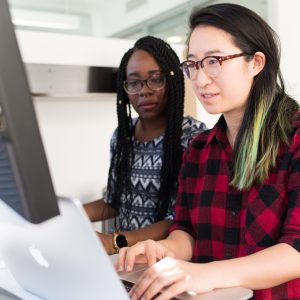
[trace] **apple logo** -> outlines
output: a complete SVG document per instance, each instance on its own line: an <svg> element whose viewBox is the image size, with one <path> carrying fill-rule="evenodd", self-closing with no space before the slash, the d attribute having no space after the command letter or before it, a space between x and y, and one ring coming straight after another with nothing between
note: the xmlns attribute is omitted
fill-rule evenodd
<svg viewBox="0 0 300 300"><path fill-rule="evenodd" d="M49 263L48 262L45 258L40 250L33 244L30 246L29 247L29 251L32 256L40 266L47 268L49 267Z"/></svg>

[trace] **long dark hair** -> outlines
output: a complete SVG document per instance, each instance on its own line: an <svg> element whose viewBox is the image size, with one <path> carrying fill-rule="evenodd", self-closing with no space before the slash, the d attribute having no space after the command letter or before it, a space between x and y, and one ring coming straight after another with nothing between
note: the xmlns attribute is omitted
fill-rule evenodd
<svg viewBox="0 0 300 300"><path fill-rule="evenodd" d="M246 59L250 60L257 51L263 52L266 58L265 66L261 72L255 77L249 96L246 108L242 122L234 147L235 154L234 159L233 175L231 184L240 190L251 187L255 182L262 183L267 177L271 168L275 166L279 148L282 143L288 143L289 138L292 128L292 119L299 107L298 103L286 94L282 76L280 70L280 47L278 38L276 34L262 18L252 11L242 6L228 3L212 5L193 12L190 18L190 25L191 33L198 25L209 25L224 30L231 35L236 46L240 48L242 52L247 54Z"/></svg>
<svg viewBox="0 0 300 300"><path fill-rule="evenodd" d="M160 188L158 197L159 201L157 207L157 217L156 221L162 220L166 214L177 180L181 159L182 150L180 141L182 132L182 127L184 103L184 81L183 76L179 68L179 59L177 55L170 45L158 38L147 36L136 41L135 45L125 53L120 63L117 80L117 112L118 122L116 148L112 157L109 171L108 186L108 191L109 195L112 200L112 205L117 211L120 207L121 203L121 196L125 191L130 193L131 179L131 172L133 157L133 140L134 130L132 121L130 105L128 96L123 87L123 81L126 80L126 70L128 62L133 52L139 49L147 51L151 55L152 55L160 67L162 72L166 75L166 80L168 88L167 119L163 145L163 150L162 167L160 173ZM129 208L131 203L127 204Z"/></svg>

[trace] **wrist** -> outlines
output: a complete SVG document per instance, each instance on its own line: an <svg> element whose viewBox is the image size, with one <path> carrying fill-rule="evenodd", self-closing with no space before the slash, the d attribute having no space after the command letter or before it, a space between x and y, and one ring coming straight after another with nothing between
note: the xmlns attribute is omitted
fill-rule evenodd
<svg viewBox="0 0 300 300"><path fill-rule="evenodd" d="M234 266L233 260L223 260L219 261L215 261L205 264L201 265L207 267L207 272L212 275L211 278L213 278L212 283L213 286L214 284L214 288L225 288L235 286L241 286L241 274L238 273Z"/></svg>
<svg viewBox="0 0 300 300"><path fill-rule="evenodd" d="M115 253L115 251L112 244L111 239L112 241L111 234L107 234L100 232L96 231L96 233L103 246L106 251L108 255L111 255Z"/></svg>

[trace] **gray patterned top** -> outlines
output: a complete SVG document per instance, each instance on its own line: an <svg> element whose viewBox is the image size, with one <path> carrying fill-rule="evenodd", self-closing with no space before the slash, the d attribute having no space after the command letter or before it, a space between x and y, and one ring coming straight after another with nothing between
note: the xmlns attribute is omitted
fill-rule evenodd
<svg viewBox="0 0 300 300"><path fill-rule="evenodd" d="M122 194L122 204L120 208L119 220L120 224L120 230L133 230L142 228L155 222L156 207L158 200L158 193L160 186L160 172L162 164L163 146L163 140L164 136L162 135L150 141L141 142L135 139L133 143L134 149L134 160L132 168L132 174L131 178L132 205L129 212L128 210L127 212L126 203L127 198L130 202L130 194ZM205 124L189 116L188 116L183 119L181 144L185 150L193 137L206 129ZM165 219L173 220L175 213L174 209L175 205L176 191L174 191L174 196L171 201ZM117 131L115 130L111 140L111 156L116 146L116 135ZM111 203L111 199L105 198L106 203ZM133 124L136 124L137 118L133 120Z"/></svg>

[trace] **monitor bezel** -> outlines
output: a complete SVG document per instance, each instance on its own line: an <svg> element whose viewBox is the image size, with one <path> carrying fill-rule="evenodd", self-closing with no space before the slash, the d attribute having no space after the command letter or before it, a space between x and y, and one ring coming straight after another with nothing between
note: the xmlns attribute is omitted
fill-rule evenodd
<svg viewBox="0 0 300 300"><path fill-rule="evenodd" d="M33 100L31 96L24 65L22 61L7 1L3 0L0 3L0 113L0 134L5 144L6 151L10 160L20 198L22 210L22 216L29 221L33 223L39 223L60 214L47 160L40 133L34 107Z"/></svg>

